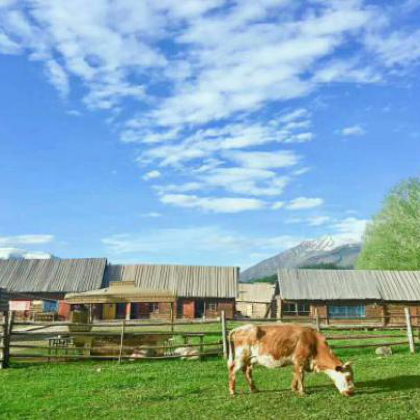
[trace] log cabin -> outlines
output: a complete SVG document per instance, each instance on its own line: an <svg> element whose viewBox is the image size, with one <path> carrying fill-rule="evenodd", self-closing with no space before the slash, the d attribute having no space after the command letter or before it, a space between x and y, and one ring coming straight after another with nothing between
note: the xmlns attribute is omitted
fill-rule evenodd
<svg viewBox="0 0 420 420"><path fill-rule="evenodd" d="M278 317L290 317L295 319L319 316L324 324L367 324L390 325L405 324L404 308L409 308L413 325L420 326L420 271L345 270L315 270L293 269L278 269L278 276L279 293L277 297Z"/></svg>

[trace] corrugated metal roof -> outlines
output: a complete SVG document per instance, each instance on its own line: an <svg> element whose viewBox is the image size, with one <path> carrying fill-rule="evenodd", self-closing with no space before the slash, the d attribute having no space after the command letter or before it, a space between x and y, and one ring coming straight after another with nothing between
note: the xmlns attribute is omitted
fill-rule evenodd
<svg viewBox="0 0 420 420"><path fill-rule="evenodd" d="M66 294L65 299L68 303L100 303L131 302L174 302L176 298L175 294L167 290L144 289L136 286L134 282L127 281L123 282L111 282L108 288L77 293L72 293Z"/></svg>
<svg viewBox="0 0 420 420"><path fill-rule="evenodd" d="M398 301L420 301L420 271L391 271L369 270L311 270L279 269L278 276L280 295L282 299L291 300L375 300Z"/></svg>
<svg viewBox="0 0 420 420"><path fill-rule="evenodd" d="M76 292L102 288L106 262L106 258L90 258L88 259L49 259L45 260L37 259L30 259L22 260L10 259L0 260L0 287L4 288L9 291L24 292Z"/></svg>
<svg viewBox="0 0 420 420"><path fill-rule="evenodd" d="M268 283L239 283L238 288L238 297L236 301L239 302L267 303L270 303L273 299L276 292L276 284Z"/></svg>
<svg viewBox="0 0 420 420"><path fill-rule="evenodd" d="M205 266L163 265L151 265L142 264L138 265L107 265L105 273L105 284L114 281L134 281L137 287L148 289L168 290L175 293L178 297L191 297L236 298L237 294L237 285L239 268L235 267Z"/></svg>

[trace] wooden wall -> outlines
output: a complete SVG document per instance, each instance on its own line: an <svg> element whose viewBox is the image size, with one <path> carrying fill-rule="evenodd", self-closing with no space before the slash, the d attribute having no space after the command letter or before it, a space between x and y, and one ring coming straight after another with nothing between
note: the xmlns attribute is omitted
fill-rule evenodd
<svg viewBox="0 0 420 420"><path fill-rule="evenodd" d="M268 317L275 316L275 310L272 309L273 303L247 302L236 302L236 312L239 312L241 316L252 318L264 318L269 311Z"/></svg>

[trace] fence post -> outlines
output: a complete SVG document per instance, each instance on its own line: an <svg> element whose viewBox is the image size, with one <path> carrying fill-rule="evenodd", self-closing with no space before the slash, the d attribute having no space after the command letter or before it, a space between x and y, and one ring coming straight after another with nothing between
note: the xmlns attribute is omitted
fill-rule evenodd
<svg viewBox="0 0 420 420"><path fill-rule="evenodd" d="M1 326L0 331L2 335L2 337L0 341L0 369L1 369L5 368L4 363L4 353L5 353L4 349L5 343L5 339L7 332L7 323L8 313L6 312L2 312L4 313L0 313Z"/></svg>
<svg viewBox="0 0 420 420"><path fill-rule="evenodd" d="M315 323L316 329L319 333L321 329L320 324L320 319L319 315L318 308L315 307L314 311L315 317Z"/></svg>
<svg viewBox="0 0 420 420"><path fill-rule="evenodd" d="M170 306L170 310L171 326L171 331L173 334L174 330L174 317L175 313L174 308L174 304L175 303L171 302Z"/></svg>
<svg viewBox="0 0 420 420"><path fill-rule="evenodd" d="M10 364L10 343L11 335L13 327L14 316L14 312L10 311L5 313L3 329L3 352L1 366L3 368L8 368Z"/></svg>
<svg viewBox="0 0 420 420"><path fill-rule="evenodd" d="M120 364L121 362L123 347L124 340L125 324L125 320L122 320L121 331L120 347L118 363Z"/></svg>
<svg viewBox="0 0 420 420"><path fill-rule="evenodd" d="M410 310L409 312L409 308L405 307L407 308L404 308L406 321L407 331L408 342L410 350L410 352L414 354L415 352L415 346L412 328Z"/></svg>
<svg viewBox="0 0 420 420"><path fill-rule="evenodd" d="M223 309L221 312L221 322L222 334L223 352L223 356L226 360L228 356L227 351L228 353L227 344L227 338L226 323L225 312Z"/></svg>

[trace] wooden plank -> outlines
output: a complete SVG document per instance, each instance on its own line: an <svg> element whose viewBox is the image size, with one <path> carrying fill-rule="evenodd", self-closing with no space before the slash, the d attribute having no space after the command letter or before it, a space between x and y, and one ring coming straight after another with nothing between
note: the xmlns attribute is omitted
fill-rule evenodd
<svg viewBox="0 0 420 420"><path fill-rule="evenodd" d="M0 352L0 369L7 368L4 363L4 356L5 344L4 339L7 335L8 316L8 312L2 312L4 313L0 313L0 317L2 321L0 329L1 333L1 338L0 345L1 343Z"/></svg>
<svg viewBox="0 0 420 420"><path fill-rule="evenodd" d="M223 351L223 355L226 360L228 356L228 349L226 325L225 311L222 310L221 313L221 323L222 335Z"/></svg>
<svg viewBox="0 0 420 420"><path fill-rule="evenodd" d="M333 349L342 349L359 348L376 347L387 346L398 345L407 344L407 343L406 339L405 341L393 342L377 343L373 344L369 344L349 345L343 345L341 346L331 345L329 346Z"/></svg>
<svg viewBox="0 0 420 420"><path fill-rule="evenodd" d="M61 359L65 360L69 359L74 360L90 359L101 360L119 360L119 355L111 356L105 356L83 355L51 355L50 358L55 359ZM122 359L149 360L154 360L175 359L191 357L197 357L197 354L191 355L173 355L161 356L147 357L135 358L132 356L121 356ZM24 359L47 359L47 355L33 354L12 354L13 358ZM210 352L206 352L200 356L204 357L216 355L220 355L223 353L220 351L214 351Z"/></svg>
<svg viewBox="0 0 420 420"><path fill-rule="evenodd" d="M121 330L121 338L120 342L119 357L118 362L120 365L121 361L122 354L123 348L124 337L125 327L125 320L122 321Z"/></svg>
<svg viewBox="0 0 420 420"><path fill-rule="evenodd" d="M415 353L415 346L413 333L412 328L410 311L408 307L404 308L406 323L407 331L407 335L410 352L413 354Z"/></svg>

